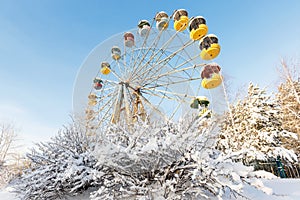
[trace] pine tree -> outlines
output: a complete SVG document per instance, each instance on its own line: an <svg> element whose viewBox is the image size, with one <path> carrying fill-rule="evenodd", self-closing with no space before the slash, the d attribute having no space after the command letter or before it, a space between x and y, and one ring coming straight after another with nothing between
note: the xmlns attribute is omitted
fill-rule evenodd
<svg viewBox="0 0 300 200"><path fill-rule="evenodd" d="M295 135L283 129L279 116L280 114L280 108L273 99L271 95L267 95L266 91L250 83L247 96L243 100L239 100L236 105L232 106L231 107L222 125L220 137L217 143L217 148L221 150L226 154L232 154L236 155L236 159L243 161L243 163L248 165L254 162L260 161L273 160L278 156L290 162L297 160L297 157L294 152L284 147L282 143L288 141L285 139L294 139Z"/></svg>

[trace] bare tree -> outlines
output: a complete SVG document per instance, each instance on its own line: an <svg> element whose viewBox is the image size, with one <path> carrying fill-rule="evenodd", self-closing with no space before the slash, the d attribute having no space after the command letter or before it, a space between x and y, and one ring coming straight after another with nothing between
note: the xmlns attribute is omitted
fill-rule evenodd
<svg viewBox="0 0 300 200"><path fill-rule="evenodd" d="M299 64L288 64L285 62L283 60L281 64L282 68L281 73L283 82L278 86L278 92L276 96L280 106L281 112L281 119L283 128L288 131L298 134L298 139L294 142L289 142L288 148L292 149L297 153L299 158L300 158L300 128L300 77Z"/></svg>
<svg viewBox="0 0 300 200"><path fill-rule="evenodd" d="M6 164L6 162L8 159L11 153L12 148L14 147L13 144L16 139L17 133L16 135L16 130L13 124L6 123L2 123L0 126L0 186L8 182L14 175L14 174Z"/></svg>
<svg viewBox="0 0 300 200"><path fill-rule="evenodd" d="M16 138L16 132L14 126L11 124L4 124L4 123L0 125L0 166L3 165L9 153L9 151L12 147L13 143Z"/></svg>

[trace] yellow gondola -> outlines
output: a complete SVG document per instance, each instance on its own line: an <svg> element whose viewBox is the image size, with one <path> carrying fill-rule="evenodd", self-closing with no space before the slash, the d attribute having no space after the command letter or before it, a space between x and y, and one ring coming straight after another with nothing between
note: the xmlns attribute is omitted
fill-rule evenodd
<svg viewBox="0 0 300 200"><path fill-rule="evenodd" d="M207 34L208 30L208 28L206 24L206 20L201 16L197 16L197 17L192 18L189 23L190 38L193 40L199 40Z"/></svg>
<svg viewBox="0 0 300 200"><path fill-rule="evenodd" d="M219 55L221 47L220 46L218 43L218 38L214 34L210 34L205 36L199 42L201 52L200 55L200 57L204 60L210 60L215 58Z"/></svg>
<svg viewBox="0 0 300 200"><path fill-rule="evenodd" d="M183 31L187 28L189 19L188 17L188 13L187 11L183 9L178 9L180 10L176 10L173 15L174 25L174 29L177 31Z"/></svg>
<svg viewBox="0 0 300 200"><path fill-rule="evenodd" d="M101 73L105 75L108 75L110 73L111 69L110 64L107 62L102 62L101 65Z"/></svg>
<svg viewBox="0 0 300 200"><path fill-rule="evenodd" d="M205 107L200 110L202 111L200 111L198 116L201 117L202 117L204 114L206 118L210 118L211 116L211 110L210 110L206 107Z"/></svg>
<svg viewBox="0 0 300 200"><path fill-rule="evenodd" d="M90 95L89 93L88 100L89 98L88 105L91 106L95 106L97 103L97 95L93 93L91 93Z"/></svg>
<svg viewBox="0 0 300 200"><path fill-rule="evenodd" d="M206 64L203 68L202 72L201 73L202 82L201 83L202 87L206 89L212 89L218 87L222 82L222 77L219 73L221 69L219 65L215 63L209 63L211 64Z"/></svg>
<svg viewBox="0 0 300 200"><path fill-rule="evenodd" d="M86 115L86 119L89 120L93 120L95 117L95 111L91 110L92 109L89 109L85 110Z"/></svg>
<svg viewBox="0 0 300 200"><path fill-rule="evenodd" d="M169 17L166 12L160 11L162 12L157 13L155 17L156 23L156 27L159 31L167 29L169 24Z"/></svg>
<svg viewBox="0 0 300 200"><path fill-rule="evenodd" d="M111 55L114 60L119 60L121 57L121 49L117 46L113 46L111 50Z"/></svg>

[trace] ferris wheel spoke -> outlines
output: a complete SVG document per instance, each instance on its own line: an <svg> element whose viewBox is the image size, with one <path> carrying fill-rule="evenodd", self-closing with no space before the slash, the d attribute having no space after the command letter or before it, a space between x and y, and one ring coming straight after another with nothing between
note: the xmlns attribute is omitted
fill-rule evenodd
<svg viewBox="0 0 300 200"><path fill-rule="evenodd" d="M111 119L112 123L117 123L120 119L121 108L123 100L124 95L123 94L123 88L121 84L119 87L119 89L115 103L114 108L113 115L112 113Z"/></svg>
<svg viewBox="0 0 300 200"><path fill-rule="evenodd" d="M188 67L178 69L178 67L171 68L170 71L166 72L167 73L159 74L155 73L155 76L151 76L148 78L143 79L144 81L145 82L149 80L154 80L159 79L163 77L167 77L173 74L179 73L182 72L186 72L192 69L196 69L195 68L204 66L204 64L199 64L197 65L196 65ZM146 75L145 77L147 77Z"/></svg>
<svg viewBox="0 0 300 200"><path fill-rule="evenodd" d="M107 103L110 99L111 100L115 97L116 93L114 92L112 92L106 95L101 96L103 97L99 97L98 102L101 102L102 102L102 103L106 100ZM106 108L102 106L104 105L102 104L100 104L98 103L98 110L101 110L101 106L102 108ZM109 98L111 98L107 101L106 99Z"/></svg>
<svg viewBox="0 0 300 200"><path fill-rule="evenodd" d="M109 97L109 99L107 99L103 100L105 99L103 98L98 101L101 101L102 104L99 104L97 113L99 114L100 113L104 110L107 109L108 104L114 99L115 99L116 93L117 92L113 92L109 94L105 97ZM105 102L104 102L105 100L107 101Z"/></svg>
<svg viewBox="0 0 300 200"><path fill-rule="evenodd" d="M144 91L143 93L153 96L155 96L161 99L162 102L165 99L169 101L176 102L174 101L178 102L176 107L175 108L171 113L169 113L170 118L172 118L184 102L185 103L189 103L187 102L182 98L172 97L171 97L164 94L161 95L157 93L152 92L150 93ZM161 103L158 104L158 105L159 106Z"/></svg>
<svg viewBox="0 0 300 200"><path fill-rule="evenodd" d="M163 90L158 89L154 88L142 88L144 92L145 91L149 91L158 92L164 94L171 94L169 95L175 96L180 98L184 97L188 98L192 98L195 97L187 94L174 92Z"/></svg>
<svg viewBox="0 0 300 200"><path fill-rule="evenodd" d="M148 51L145 53L144 54L137 66L142 65L141 64L146 57L150 51L151 49L152 54L150 56L150 60L153 56L154 57L160 52L158 51L154 51L158 48L156 48L160 39L162 35L165 31L164 30L160 30L158 35L154 40L152 44L148 47ZM164 44L163 45L163 46L159 48L161 50L162 49L170 43L174 38L170 37L170 39ZM173 36L174 37L175 37L177 33ZM136 66L135 64L137 63L135 63L134 66Z"/></svg>
<svg viewBox="0 0 300 200"><path fill-rule="evenodd" d="M176 51L171 54L167 57L161 60L159 60L154 64L158 65L162 63L167 61L167 62L169 61L174 57L180 52L182 51L187 47L193 44L195 41L191 41L189 42L188 42Z"/></svg>
<svg viewBox="0 0 300 200"><path fill-rule="evenodd" d="M187 79L191 78L195 76L195 73L197 73L196 76L198 76L202 73L197 69L200 67L202 67L206 64L194 64L189 67L193 66L194 67L188 70L183 70L182 73L177 73L182 75L180 76L185 79ZM169 63L166 63L168 67L167 69L170 70L169 72L175 71L180 69L178 68L184 69L188 67L183 67L183 66L187 64L187 61L184 61L184 62L178 65L178 62L174 63L175 67ZM196 57L190 59L188 62L190 62L198 56L194 56ZM188 65L190 65L189 63ZM181 68L182 66L183 68ZM173 76L172 74L171 76ZM167 77L169 77L168 75Z"/></svg>
<svg viewBox="0 0 300 200"><path fill-rule="evenodd" d="M141 58L142 57L138 55L136 58L135 63L133 65L131 74L135 74L137 70L139 70L140 67L142 62L145 62L143 61L147 59L143 57ZM146 50L144 49L136 49L140 52L144 52ZM156 50L152 48L148 48L148 51L154 51ZM146 56L146 53L142 53L143 56ZM136 63L139 62L139 64Z"/></svg>
<svg viewBox="0 0 300 200"><path fill-rule="evenodd" d="M111 113L110 113L113 108L113 104L108 104L108 106L109 106L104 114L99 120L98 125L97 123L97 128L99 128L100 127L103 122L104 124L104 121L109 121L106 119L110 119L111 115Z"/></svg>
<svg viewBox="0 0 300 200"><path fill-rule="evenodd" d="M142 100L144 102L154 111L164 118L164 120L168 120L168 117L159 110L146 99L143 95L139 95L139 96Z"/></svg>
<svg viewBox="0 0 300 200"><path fill-rule="evenodd" d="M157 69L159 65L160 66L162 63L162 66L169 62L170 62L171 59L177 55L177 53L178 53L184 49L184 47L182 47L182 48L178 50L175 52L174 52L165 58L152 64L152 66L151 67L146 69L144 72L140 73L141 74L136 73L134 77L139 78L141 76L145 75L145 74L150 72L154 69L156 68L156 72L157 71L161 69ZM195 56L188 61L183 62L182 64L177 66L176 68L175 66L175 69L179 67L184 65L183 63L185 63L185 64L195 59L199 56L197 55ZM147 66L150 62L149 60L144 66L140 68L141 69L145 67L147 67ZM194 43L192 42L186 45L188 46ZM163 51L161 55L163 55L164 52ZM140 72L142 70L138 71Z"/></svg>
<svg viewBox="0 0 300 200"><path fill-rule="evenodd" d="M173 97L168 96L163 93L164 94L155 93L155 92L150 90L146 91L145 90L141 92L143 93L141 94L146 94L150 96L153 96L161 98L161 102L163 99L172 100L172 101L175 100ZM160 103L162 102L158 103L158 105L162 104Z"/></svg>
<svg viewBox="0 0 300 200"><path fill-rule="evenodd" d="M130 59L129 63L131 63L129 65L130 67L133 66L134 59L134 55L135 51L132 47Z"/></svg>
<svg viewBox="0 0 300 200"><path fill-rule="evenodd" d="M101 120L102 113L105 112L105 108L106 110L108 106L112 107L111 106L110 102L115 98L115 95L111 95L112 93L108 95L106 95L110 97L104 104L100 106L98 103L98 109L92 113L92 116L88 116L88 118L86 126L90 128L97 128L99 127L95 124L99 123L94 121L97 119L97 120ZM86 110L95 110L94 106L88 106L90 107ZM100 99L101 101L103 103L102 99ZM106 112L107 112L110 110L108 109Z"/></svg>
<svg viewBox="0 0 300 200"><path fill-rule="evenodd" d="M126 114L125 117L128 124L131 124L132 122L132 117L130 109L130 104L128 94L128 87L127 89L124 83L123 87L124 95L124 101Z"/></svg>
<svg viewBox="0 0 300 200"><path fill-rule="evenodd" d="M156 58L155 64L159 63L160 62L164 61L164 59L168 61L172 59L173 57L186 48L194 43L196 41L191 40L193 41L188 41L185 43L181 40L182 45L180 47L177 51L173 52L170 56L169 54L169 57L165 58L162 60L160 60L160 57L161 59L163 52L164 54L166 49L161 49L161 52L162 54Z"/></svg>
<svg viewBox="0 0 300 200"><path fill-rule="evenodd" d="M179 102L173 111L170 115L170 118L173 118L178 111L181 106L181 105L183 102L181 99L180 104Z"/></svg>
<svg viewBox="0 0 300 200"><path fill-rule="evenodd" d="M120 69L120 66L118 62L120 72L124 71L123 72L122 74L124 75L124 72L127 73L127 69L126 71L127 67L126 61L127 57L126 54L127 56L126 51L126 47L124 42L124 48L125 52L123 56L121 57L123 57L122 61L123 59L123 64L125 71Z"/></svg>
<svg viewBox="0 0 300 200"><path fill-rule="evenodd" d="M111 69L111 73L115 76L116 79L117 77L118 81L120 81L121 83L122 79L118 74L117 74L115 70Z"/></svg>
<svg viewBox="0 0 300 200"><path fill-rule="evenodd" d="M151 49L152 50L156 48L152 48L152 46L155 47L157 46L157 42L156 45L150 45L150 47L148 47L148 49L147 53L145 53L141 60L141 62L136 66L139 66L143 60L144 60L146 55L147 55L149 50ZM159 38L160 38L162 33L164 32L160 31L158 39ZM170 40L171 41L172 38L169 38L171 39L166 42L167 44ZM156 41L152 43L153 44L155 44ZM136 62L134 65L135 67ZM144 49L143 47L142 49Z"/></svg>
<svg viewBox="0 0 300 200"><path fill-rule="evenodd" d="M187 49L183 49L184 52L186 56L190 59L192 59L191 55L185 50ZM181 41L182 44L183 42L182 37L181 39L179 36L179 40ZM198 54L197 57L199 56ZM195 41L194 40L194 42L195 42Z"/></svg>
<svg viewBox="0 0 300 200"><path fill-rule="evenodd" d="M122 63L118 61L120 60L116 61L117 67L118 65L119 74L121 75L125 75L126 71L126 66L124 62L125 62L124 60L123 63ZM120 82L124 77L118 75L116 71L112 70L112 71L114 75L114 77L115 75ZM123 68L121 66L122 64Z"/></svg>
<svg viewBox="0 0 300 200"><path fill-rule="evenodd" d="M152 30L153 32L152 27L153 25L155 20L153 18L151 25L150 24L150 29L149 30L144 38L143 42L141 46L141 49L144 49L146 47L147 41L149 37L149 36L151 33ZM139 55L136 57L139 58L141 56L141 54L140 56L141 51L139 51ZM133 67L134 65L135 67L136 62L135 60Z"/></svg>
<svg viewBox="0 0 300 200"><path fill-rule="evenodd" d="M100 79L102 80L104 85L107 86L105 85L110 85L114 87L115 86L119 84L119 82L113 80L107 79Z"/></svg>
<svg viewBox="0 0 300 200"><path fill-rule="evenodd" d="M175 97L171 97L165 94L167 93L171 93L173 92L161 91L162 94L160 96L158 93L152 92L151 94L147 92L143 91L143 93L158 97L162 100L165 99L169 100L174 102L174 101L178 102L175 108L171 113L169 113L170 118L173 118L178 111L182 104L185 103L189 103L183 99L186 99L181 97L185 96L183 97L189 98L187 97L193 98L195 97L191 96L183 94L178 94L174 93L171 95L175 95Z"/></svg>
<svg viewBox="0 0 300 200"><path fill-rule="evenodd" d="M106 92L109 91L113 89L114 89L115 85L113 86L100 89L102 90L101 94L106 95L105 91Z"/></svg>
<svg viewBox="0 0 300 200"><path fill-rule="evenodd" d="M143 61L150 51L152 51L153 54L153 48L154 50L157 45L162 35L163 31L161 30L150 46L149 45L147 52L146 50L146 54L145 52L140 60L139 58L141 57L138 56L133 66L133 69L136 70L136 66L139 66L141 63ZM138 61L138 65L137 63Z"/></svg>
<svg viewBox="0 0 300 200"><path fill-rule="evenodd" d="M132 47L130 51L127 54L126 59L125 66L127 73L127 74L131 74L133 64L136 58L136 53L137 49L134 45L134 47Z"/></svg>
<svg viewBox="0 0 300 200"><path fill-rule="evenodd" d="M138 68L140 69L146 67L150 64L150 60L151 61L160 53L162 54L158 56L159 57L155 59L158 60L159 60L166 48L174 39L177 35L179 31L177 31L166 43L161 46L163 47L160 47L158 51L157 51L152 55L151 56L146 63L146 64L141 67ZM188 42L182 46L184 47L188 46L194 42L192 41L190 42ZM141 71L138 70L134 73L137 74ZM177 52L173 55L175 56Z"/></svg>
<svg viewBox="0 0 300 200"><path fill-rule="evenodd" d="M198 78L192 78L184 80L177 81L167 84L157 84L153 86L147 87L150 88L161 87L166 86L171 84L175 84L188 82L198 80L202 78L200 77L196 77Z"/></svg>

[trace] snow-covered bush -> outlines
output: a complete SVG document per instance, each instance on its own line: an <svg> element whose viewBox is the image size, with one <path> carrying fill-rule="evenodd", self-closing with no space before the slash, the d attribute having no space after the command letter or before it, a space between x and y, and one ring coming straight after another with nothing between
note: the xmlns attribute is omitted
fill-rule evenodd
<svg viewBox="0 0 300 200"><path fill-rule="evenodd" d="M64 199L68 196L74 196L89 189L91 200L116 199L208 199L235 196L242 196L242 189L245 184L253 184L268 193L272 193L256 181L257 174L253 172L253 168L244 166L240 163L233 162L230 156L226 155L215 149L215 142L219 132L217 120L213 118L203 118L185 118L178 123L166 122L161 122L157 124L140 122L126 128L115 124L111 124L101 130L91 139L86 137L85 132L74 126L65 129L49 142L40 144L27 156L31 161L31 168L24 173L15 183L15 188L22 199Z"/></svg>
<svg viewBox="0 0 300 200"><path fill-rule="evenodd" d="M37 144L37 147L33 148L31 153L27 155L31 162L31 168L24 173L15 183L14 187L22 199L39 199L37 200L46 199L57 199L67 195L75 195L84 191L94 183L94 174L98 172L96 168L96 159L90 154L89 141L86 137L84 132L74 125L73 125L63 130L49 142Z"/></svg>
<svg viewBox="0 0 300 200"><path fill-rule="evenodd" d="M229 156L225 156L214 148L219 129L216 122L209 119L198 119L194 120L186 118L178 123L152 124L148 124L138 123L128 129L115 125L108 127L107 131L98 135L99 140L95 148L94 154L98 161L97 165L103 170L98 175L98 190L91 193L91 199L95 200L110 199L201 199L221 198L227 195L241 195L242 189L245 183L251 184L255 178L255 174L253 168L244 166L240 163L234 163Z"/></svg>
<svg viewBox="0 0 300 200"><path fill-rule="evenodd" d="M235 155L236 159L241 161L245 164L250 164L253 162L259 161L274 160L278 156L289 162L296 162L297 157L293 150L285 148L285 143L291 142L297 139L297 135L283 129L280 119L280 115L281 111L279 105L273 100L271 95L267 95L265 90L263 90L251 83L248 89L248 94L246 98L237 102L237 104L231 107L223 123L217 144L217 148L228 155Z"/></svg>

